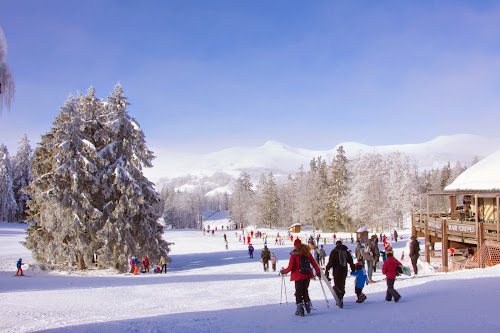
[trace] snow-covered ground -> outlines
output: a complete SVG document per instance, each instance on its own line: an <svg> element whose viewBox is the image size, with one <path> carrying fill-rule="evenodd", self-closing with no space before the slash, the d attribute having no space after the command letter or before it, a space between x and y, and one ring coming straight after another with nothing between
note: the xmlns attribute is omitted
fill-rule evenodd
<svg viewBox="0 0 500 333"><path fill-rule="evenodd" d="M289 281L289 275L285 277L286 294L281 294L281 279L276 272L264 272L258 258L263 245L262 239L253 241L257 254L253 260L248 257L246 246L239 242L234 231L226 231L230 249L226 250L221 229L212 237L195 230L167 230L164 238L173 243L171 255L173 261L166 274L143 274L135 276L107 270L49 272L30 269L29 265L34 263L29 252L19 243L24 240L26 224L0 222L0 332L50 331L55 332L291 332L328 331L355 332L466 332L473 330L484 332L500 332L500 321L497 316L500 296L500 266L445 274L424 270L417 279L403 277L397 280L396 288L404 298L398 303L384 301L386 286L380 271L373 275L378 283L367 286L364 291L368 298L363 304L355 304L354 279L348 276L344 309L337 309L330 294L328 308L318 281L312 281L309 289L315 310L303 318L294 316L294 284ZM291 245L288 241L285 246L274 246L274 241L270 241L269 246L279 259L278 267L287 266ZM399 259L410 236L402 230L404 240L394 244L395 255ZM24 258L26 277L15 277L15 264L19 257ZM329 239L328 252L334 247ZM355 245L347 244L353 251Z"/></svg>

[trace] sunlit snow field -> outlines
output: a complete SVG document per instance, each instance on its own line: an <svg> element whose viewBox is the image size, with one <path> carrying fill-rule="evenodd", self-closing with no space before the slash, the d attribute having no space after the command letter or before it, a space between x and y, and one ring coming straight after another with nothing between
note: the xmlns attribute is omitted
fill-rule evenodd
<svg viewBox="0 0 500 333"><path fill-rule="evenodd" d="M312 281L309 289L315 310L304 317L294 317L294 285L286 275L285 290L281 293L282 279L277 272L264 272L259 261L263 240L252 240L256 250L254 259L249 258L246 245L238 241L234 231L227 231L229 250L225 249L222 230L213 236L205 236L198 230L166 230L164 238L173 243L170 255L173 261L169 266L167 274L152 274L129 275L110 270L64 271L42 271L29 268L34 262L29 252L20 243L25 237L26 224L0 222L0 332L52 331L73 332L227 332L326 331L415 332L466 332L472 330L487 332L500 331L500 321L497 316L500 292L500 266L486 269L478 269L445 274L423 269L418 279L399 277L395 286L403 297L398 304L384 300L386 287L383 275L378 270L373 276L378 283L367 286L364 291L368 298L363 304L355 304L354 278L347 277L344 309L335 308L331 295L327 294L330 307L328 308L318 280ZM285 246L274 246L274 240L269 240L269 247L279 260L278 267L287 266L291 244L289 240ZM409 241L409 230L401 230L404 240L394 243L395 255L399 260ZM23 258L26 277L15 277L16 262L19 257ZM331 234L325 234L329 242L326 247L328 253L333 249ZM347 246L354 251L355 243ZM346 233L336 237L347 237Z"/></svg>

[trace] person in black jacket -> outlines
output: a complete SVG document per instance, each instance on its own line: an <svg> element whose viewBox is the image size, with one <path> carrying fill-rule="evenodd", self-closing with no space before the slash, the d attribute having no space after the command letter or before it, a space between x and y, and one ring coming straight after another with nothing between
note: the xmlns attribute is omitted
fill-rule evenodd
<svg viewBox="0 0 500 333"><path fill-rule="evenodd" d="M348 272L347 264L351 267L351 271L355 271L355 267L351 256L348 251L348 249L340 240L336 242L336 246L331 252L329 257L329 261L325 269L325 274L328 278L329 274L329 270L332 269L333 271L334 284L334 288L341 301L345 293L345 283Z"/></svg>
<svg viewBox="0 0 500 333"><path fill-rule="evenodd" d="M414 277L418 277L418 270L417 263L419 256L420 248L419 243L416 237L417 236L411 236L411 239L409 256L411 259L412 264L414 272Z"/></svg>

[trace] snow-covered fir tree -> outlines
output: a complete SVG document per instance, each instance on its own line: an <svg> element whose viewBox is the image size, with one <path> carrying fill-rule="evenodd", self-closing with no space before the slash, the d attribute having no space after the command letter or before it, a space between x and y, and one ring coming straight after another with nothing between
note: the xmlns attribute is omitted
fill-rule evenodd
<svg viewBox="0 0 500 333"><path fill-rule="evenodd" d="M4 221L13 222L15 215L17 211L17 205L15 199L13 188L12 172L12 168L8 151L7 147L3 144L0 144L0 221Z"/></svg>
<svg viewBox="0 0 500 333"><path fill-rule="evenodd" d="M27 208L26 204L30 197L22 190L30 184L32 180L31 171L31 164L33 156L33 149L32 149L27 135L25 134L19 143L19 147L13 160L13 189L18 209L17 214L18 219L25 219L25 212Z"/></svg>
<svg viewBox="0 0 500 333"><path fill-rule="evenodd" d="M278 226L279 216L279 202L277 185L272 172L270 172L266 180L264 176L261 189L261 194L259 204L259 210L261 213L261 225L271 228Z"/></svg>
<svg viewBox="0 0 500 333"><path fill-rule="evenodd" d="M342 145L337 148L337 154L335 158L332 162L327 171L327 191L328 195L327 200L327 210L325 223L328 230L337 231L345 231L348 227L348 216L345 207L345 198L347 191L347 180L348 160Z"/></svg>
<svg viewBox="0 0 500 333"><path fill-rule="evenodd" d="M28 230L26 246L33 251L35 258L41 262L77 264L82 270L91 263L106 267L114 267L123 271L128 266L128 258L132 255L146 254L153 260L158 260L160 256L168 254L168 245L162 238L162 228L157 221L159 215L153 207L159 203L159 198L151 183L142 175L142 166L151 166L152 154L145 145L144 135L137 122L128 115L126 101L121 86L117 85L113 94L106 105L95 97L95 89L89 88L87 96L69 97L49 132L42 136L42 141L35 151L32 171L33 181L27 190L33 199L28 200L30 219L37 223Z"/></svg>
<svg viewBox="0 0 500 333"><path fill-rule="evenodd" d="M236 182L235 188L230 198L229 203L229 209L228 214L230 221L236 222L238 226L244 225L242 226L245 227L251 223L252 219L249 213L249 211L253 204L254 198L253 184L251 181L250 175L248 173L242 172Z"/></svg>
<svg viewBox="0 0 500 333"><path fill-rule="evenodd" d="M114 92L107 100L105 108L108 117L107 124L109 131L109 136L102 141L108 143L98 153L102 161L102 166L99 170L100 192L104 197L101 222L103 226L97 234L99 245L97 253L98 260L108 263L112 262L114 267L121 270L125 270L128 264L128 258L132 255L148 255L151 261L159 261L161 256L166 256L169 251L168 243L162 238L163 228L158 222L160 216L155 206L160 204L160 198L153 185L143 174L142 167L152 167L153 153L147 148L144 134L136 120L130 116L127 109L128 103L120 84L116 84Z"/></svg>

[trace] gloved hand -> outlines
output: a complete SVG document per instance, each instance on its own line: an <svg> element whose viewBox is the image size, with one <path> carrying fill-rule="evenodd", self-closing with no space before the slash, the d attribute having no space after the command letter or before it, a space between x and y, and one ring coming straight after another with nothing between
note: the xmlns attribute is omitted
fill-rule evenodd
<svg viewBox="0 0 500 333"><path fill-rule="evenodd" d="M321 278L321 272L317 272L316 275L318 278Z"/></svg>
<svg viewBox="0 0 500 333"><path fill-rule="evenodd" d="M280 274L279 272L280 275L284 275L284 269L283 266L280 270Z"/></svg>

